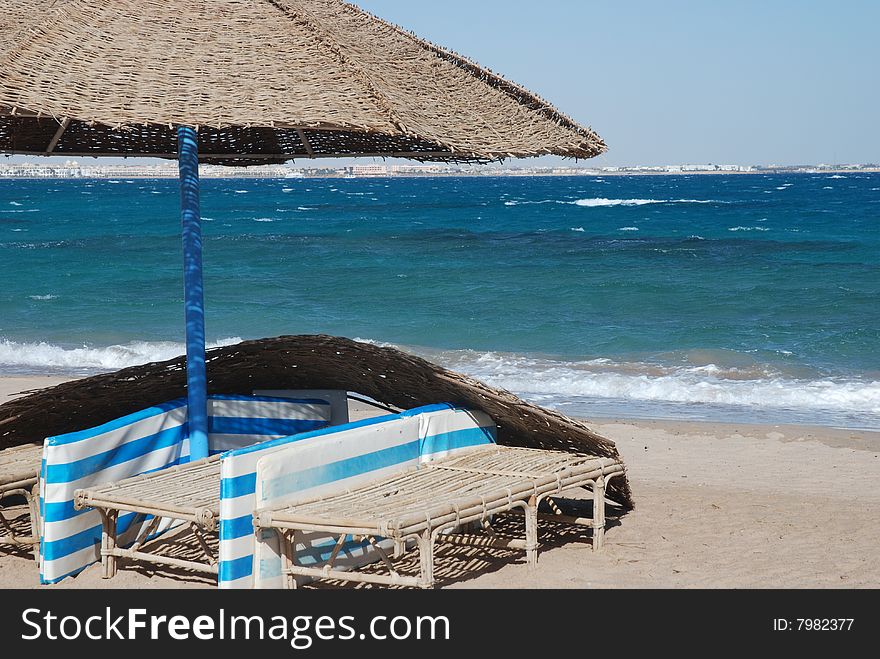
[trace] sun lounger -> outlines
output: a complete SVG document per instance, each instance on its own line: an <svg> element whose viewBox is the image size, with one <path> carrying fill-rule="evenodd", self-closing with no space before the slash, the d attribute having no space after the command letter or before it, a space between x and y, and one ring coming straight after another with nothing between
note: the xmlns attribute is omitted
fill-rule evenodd
<svg viewBox="0 0 880 659"><path fill-rule="evenodd" d="M218 573L218 560L208 541L211 534L216 532L219 517L220 459L218 455L209 458L85 490L78 490L75 495L75 509L94 508L100 513L102 524L101 560L104 579L116 576L118 557L190 569L201 572ZM166 527L182 524L188 524L200 547L203 557L200 561L183 559L142 551L143 546L160 530L160 523ZM119 547L119 531L117 523L120 511L152 516L152 520L142 526L129 548Z"/></svg>
<svg viewBox="0 0 880 659"><path fill-rule="evenodd" d="M254 508L272 504L276 496L285 496L305 485L304 497L343 484L350 486L397 474L422 464L418 471L443 476L446 489L428 487L425 504L429 509L436 504L433 494L448 496L485 491L489 504L483 515L459 521L487 520L490 514L519 507L529 512L543 499L580 484L592 487L600 499L594 519L585 520L555 516L556 521L587 524L594 527L594 548L599 546L604 522L604 482L624 470L618 462L564 453L495 446L494 425L485 415L445 405L439 405L265 442L192 463L75 491L75 509L93 508L101 515L101 557L105 579L115 576L118 557L218 574L220 587L281 587L286 584L272 564L281 564L273 531L267 544L253 528ZM370 539L363 550L341 540L333 551L321 552L330 535L320 528L308 538L299 537L317 559L350 568L386 557L382 549L390 544L378 530L360 534ZM198 541L204 556L197 561L154 553L146 545L161 530L188 525ZM298 446L300 458L311 454L316 460L294 460L297 469L313 464L307 483L287 476L287 460L274 457L288 454ZM491 499L501 484L513 484L516 496L505 501ZM142 519L152 515L153 520L130 525L137 530L136 536L116 524L124 517ZM527 549L527 542L509 540L506 545ZM219 535L220 548L217 554L211 548ZM258 467L269 464L262 480ZM442 470L428 466L442 463ZM335 465L325 472L324 463ZM442 528L460 524L454 520ZM533 508L527 505L534 494Z"/></svg>
<svg viewBox="0 0 880 659"><path fill-rule="evenodd" d="M37 500L33 491L38 482L41 463L42 447L38 445L26 445L0 450L0 501L13 496L23 496L29 509L31 532L29 536L22 536L4 515L2 506L0 506L0 544L33 546L35 559L39 562L39 512Z"/></svg>
<svg viewBox="0 0 880 659"><path fill-rule="evenodd" d="M276 532L281 548L281 567L286 587L296 587L298 577L400 585L430 588L434 586L434 545L439 540L467 544L525 549L529 565L537 564L538 506L542 501L576 488L592 490L594 510L592 519L552 515L554 521L591 526L593 530L593 550L601 548L605 524L605 488L608 480L624 473L624 466L616 459L579 456L566 453L491 445L473 448L450 457L423 464L366 484L282 506L254 511L254 524L258 531L268 528ZM389 574L365 573L334 569L334 562L349 536L370 541L389 570ZM449 534L474 522L488 526L492 516L517 509L525 512L525 540L506 540ZM297 546L300 533L324 532L337 537L336 547L323 567L309 567L297 563ZM416 540L420 554L420 573L418 577L400 575L379 543L380 538L393 541L395 557L404 554L408 541ZM296 461L296 446L284 452L289 461Z"/></svg>

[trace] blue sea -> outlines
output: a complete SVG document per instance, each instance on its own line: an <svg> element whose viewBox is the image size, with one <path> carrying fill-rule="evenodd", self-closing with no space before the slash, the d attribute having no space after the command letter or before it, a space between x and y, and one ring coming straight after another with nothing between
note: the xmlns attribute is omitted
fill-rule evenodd
<svg viewBox="0 0 880 659"><path fill-rule="evenodd" d="M208 340L215 345L280 334L327 333L401 347L568 414L592 417L641 417L813 424L880 429L880 174L849 174L204 180L202 190ZM174 180L0 180L0 375L45 373L88 374L181 354L183 337L178 185Z"/></svg>

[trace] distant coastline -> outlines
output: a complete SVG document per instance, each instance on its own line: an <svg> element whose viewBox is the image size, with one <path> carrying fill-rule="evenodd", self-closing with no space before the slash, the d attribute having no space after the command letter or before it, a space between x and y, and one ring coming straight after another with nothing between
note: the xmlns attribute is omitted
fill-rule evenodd
<svg viewBox="0 0 880 659"><path fill-rule="evenodd" d="M431 165L363 165L339 167L298 167L287 165L275 165L239 168L202 164L200 175L204 178L228 179L267 178L283 179L348 178L513 177L570 177L730 175L805 174L820 174L839 175L880 172L880 165L872 164L854 165L750 165L655 165L620 167L530 167ZM13 179L175 179L179 177L176 164L171 161L166 165L107 165L70 162L60 165L33 163L0 164L0 180Z"/></svg>

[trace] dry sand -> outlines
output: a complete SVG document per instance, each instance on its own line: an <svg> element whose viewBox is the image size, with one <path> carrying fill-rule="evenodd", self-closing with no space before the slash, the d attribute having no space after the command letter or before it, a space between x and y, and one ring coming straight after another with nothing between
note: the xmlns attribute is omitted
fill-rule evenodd
<svg viewBox="0 0 880 659"><path fill-rule="evenodd" d="M880 433L815 427L654 421L594 420L589 425L616 442L626 463L637 507L608 529L605 551L594 555L582 535L548 527L542 534L543 549L537 571L528 569L519 553L443 547L437 553L437 575L443 588L569 588L820 587L843 588L880 586L880 563L876 552L880 521ZM155 567L124 568L113 581L102 581L95 566L53 588L111 587L161 588L212 587L211 579ZM0 587L36 587L37 570L27 551L0 550ZM62 378L0 378L0 401L21 390L53 385Z"/></svg>

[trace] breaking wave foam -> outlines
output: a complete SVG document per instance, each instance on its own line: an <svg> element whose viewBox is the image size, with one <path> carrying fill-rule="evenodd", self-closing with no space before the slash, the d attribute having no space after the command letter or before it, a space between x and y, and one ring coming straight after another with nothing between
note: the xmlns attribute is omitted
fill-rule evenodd
<svg viewBox="0 0 880 659"><path fill-rule="evenodd" d="M618 362L608 359L569 361L530 357L509 353L462 350L440 352L416 350L426 358L495 386L550 405L601 399L630 401L642 403L676 403L732 406L768 410L791 410L801 413L832 413L880 415L880 381L839 378L800 378L785 374L767 365L757 364L746 367L719 366L713 363L703 364L669 365L641 362ZM376 345L390 345L379 342L356 339Z"/></svg>
<svg viewBox="0 0 880 659"><path fill-rule="evenodd" d="M771 370L757 369L752 371L708 365L671 367L640 363L619 363L603 359L581 362L564 362L496 353L469 353L464 351L451 359L450 367L494 385L523 394L537 394L559 400L573 397L625 399L641 401L712 404L804 410L825 410L880 414L880 382L849 379L800 379L786 377Z"/></svg>
<svg viewBox="0 0 880 659"><path fill-rule="evenodd" d="M1 339L0 344L0 369L32 373L37 372L81 373L113 370L155 361L163 361L185 354L185 344L172 342L152 342L136 341L121 345L115 345L99 348L85 346L74 348L68 348L44 342L36 343L22 343ZM238 337L229 337L208 344L208 348L217 347L239 343L242 339Z"/></svg>

